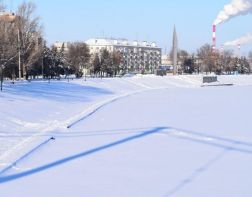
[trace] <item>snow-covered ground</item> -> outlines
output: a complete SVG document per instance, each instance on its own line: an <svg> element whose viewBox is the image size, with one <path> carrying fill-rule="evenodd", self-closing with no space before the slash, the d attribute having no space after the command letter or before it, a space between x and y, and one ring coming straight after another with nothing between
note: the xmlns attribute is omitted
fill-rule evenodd
<svg viewBox="0 0 252 197"><path fill-rule="evenodd" d="M251 196L252 173L249 166L252 161L252 127L250 123L250 115L252 111L252 76L222 76L218 78L220 83L227 84L233 83L233 86L201 87L202 76L169 76L165 77L147 76L136 76L112 79L96 79L65 81L52 81L49 85L48 81L20 82L13 85L6 83L0 97L0 196L44 196L246 196ZM49 140L53 136L56 140Z"/></svg>

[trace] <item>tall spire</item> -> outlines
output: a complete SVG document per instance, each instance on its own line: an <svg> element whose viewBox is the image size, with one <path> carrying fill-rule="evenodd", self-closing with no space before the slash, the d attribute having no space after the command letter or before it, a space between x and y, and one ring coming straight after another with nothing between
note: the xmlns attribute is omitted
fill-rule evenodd
<svg viewBox="0 0 252 197"><path fill-rule="evenodd" d="M174 25L173 40L173 51L172 49L173 53L173 69L174 67L173 73L175 76L178 72L177 62L178 58L178 43L176 29L175 25Z"/></svg>

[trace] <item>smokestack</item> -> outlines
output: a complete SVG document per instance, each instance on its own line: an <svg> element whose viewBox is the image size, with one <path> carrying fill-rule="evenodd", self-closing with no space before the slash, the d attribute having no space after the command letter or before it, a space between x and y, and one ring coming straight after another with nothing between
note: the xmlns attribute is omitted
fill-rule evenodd
<svg viewBox="0 0 252 197"><path fill-rule="evenodd" d="M212 31L213 32L212 39L212 50L214 54L216 51L216 26L214 23Z"/></svg>

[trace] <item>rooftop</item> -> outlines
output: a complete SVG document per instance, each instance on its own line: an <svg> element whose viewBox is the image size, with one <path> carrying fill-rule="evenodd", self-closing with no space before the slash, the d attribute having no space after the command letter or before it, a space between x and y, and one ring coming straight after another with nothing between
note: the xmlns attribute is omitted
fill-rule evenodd
<svg viewBox="0 0 252 197"><path fill-rule="evenodd" d="M94 38L86 41L86 44L91 45L96 45L98 46L103 45L107 45L111 46L112 45L125 46L129 46L146 47L151 47L158 48L155 42L149 43L146 41L130 41L126 39L122 39L108 38Z"/></svg>

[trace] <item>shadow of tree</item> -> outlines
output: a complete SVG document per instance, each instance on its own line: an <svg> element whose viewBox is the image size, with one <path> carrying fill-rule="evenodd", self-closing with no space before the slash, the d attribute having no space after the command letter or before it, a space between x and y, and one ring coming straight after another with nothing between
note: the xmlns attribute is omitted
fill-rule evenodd
<svg viewBox="0 0 252 197"><path fill-rule="evenodd" d="M63 81L57 82L59 81L53 81L49 84L48 82L44 81L35 81L31 83L19 83L12 85L7 86L5 89L4 93L7 93L15 97L18 96L22 95L22 100L25 101L25 97L31 98L41 99L54 100L52 101L64 102L69 99L69 102L79 102L88 101L92 99L92 97L99 95L114 94L110 91L105 89L94 87L81 85L72 83L68 83ZM3 96L5 95L0 95L1 96L5 97Z"/></svg>

